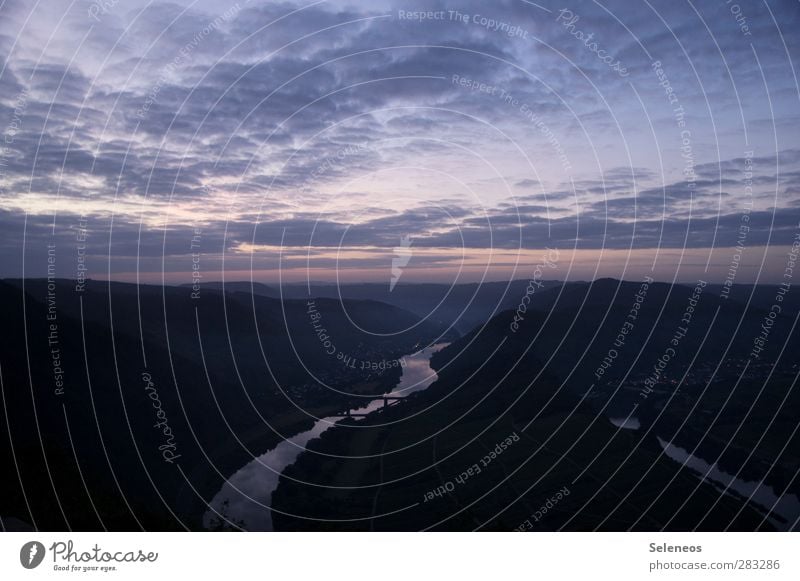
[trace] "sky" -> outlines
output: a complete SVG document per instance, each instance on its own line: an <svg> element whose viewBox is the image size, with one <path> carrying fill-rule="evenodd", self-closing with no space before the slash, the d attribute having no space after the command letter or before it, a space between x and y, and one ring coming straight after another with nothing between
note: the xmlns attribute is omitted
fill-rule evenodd
<svg viewBox="0 0 800 581"><path fill-rule="evenodd" d="M0 0L0 277L53 275L175 284L215 280L381 282L464 282L529 278L547 256L546 278L585 280L603 277L689 281L784 282L800 232L800 88L795 67L800 60L800 2L765 1L531 2L527 1L215 2Z"/></svg>

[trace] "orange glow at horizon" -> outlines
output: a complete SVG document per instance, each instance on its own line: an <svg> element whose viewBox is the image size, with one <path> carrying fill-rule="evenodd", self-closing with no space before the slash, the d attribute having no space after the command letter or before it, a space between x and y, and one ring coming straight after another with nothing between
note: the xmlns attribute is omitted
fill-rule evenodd
<svg viewBox="0 0 800 581"><path fill-rule="evenodd" d="M723 282L728 272L735 249L726 247L711 249L643 249L633 250L609 249L465 249L413 247L414 255L403 269L400 283L465 283L529 278L546 257L558 256L542 269L542 278L560 280L590 280L607 277L630 280L651 276L660 281L689 281L701 279L711 282ZM219 255L203 255L203 281L250 281L266 283L336 282L349 283L366 282L389 283L393 248L358 247L338 248L284 248L282 268L276 266L282 249L276 247L258 247L254 257L244 251L225 255L226 268L223 274ZM790 246L761 247L750 247L741 260L735 282L744 283L759 281L763 283L780 283ZM129 282L181 284L191 280L191 259L185 259L190 267L162 272L120 272L112 275L111 279ZM247 268L252 257L254 264L261 262L258 255L266 252L276 268ZM378 259L379 265L363 265ZM762 258L764 266L759 275Z"/></svg>

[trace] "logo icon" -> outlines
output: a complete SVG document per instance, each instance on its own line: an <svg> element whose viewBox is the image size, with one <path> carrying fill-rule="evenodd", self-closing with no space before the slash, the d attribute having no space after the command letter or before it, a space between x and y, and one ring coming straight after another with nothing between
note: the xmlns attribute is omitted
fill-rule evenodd
<svg viewBox="0 0 800 581"><path fill-rule="evenodd" d="M394 255L392 259L390 289L390 293L394 289L403 271L403 269L409 262L413 254L411 247L412 241L409 235L401 236L400 242L400 246L394 248L393 251Z"/></svg>
<svg viewBox="0 0 800 581"><path fill-rule="evenodd" d="M42 543L35 541L30 541L23 545L20 551L20 561L23 567L27 569L33 569L40 565L45 556L45 548Z"/></svg>

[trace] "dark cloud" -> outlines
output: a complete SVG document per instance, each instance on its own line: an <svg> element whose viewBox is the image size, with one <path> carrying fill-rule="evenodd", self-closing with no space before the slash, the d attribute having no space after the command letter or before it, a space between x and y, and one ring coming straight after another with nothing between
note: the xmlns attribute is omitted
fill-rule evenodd
<svg viewBox="0 0 800 581"><path fill-rule="evenodd" d="M14 127L2 157L0 215L6 237L0 245L5 266L19 267L19 233L28 210L26 242L36 248L56 236L67 246L74 221L84 210L92 214L96 240L111 236L95 259L111 253L131 268L131 257L185 256L187 235L201 222L207 247L221 254L246 243L327 246L393 247L401 235L413 235L417 244L453 248L534 248L548 244L588 248L699 247L735 242L747 178L755 200L751 243L782 240L797 223L797 199L800 195L800 122L792 62L800 62L799 11L797 3L741 5L751 34L744 35L726 3L702 3L693 8L662 0L632 9L626 1L574 6L575 26L630 72L621 77L557 18L563 4L542 0L544 10L517 0L459 2L458 10L468 21L450 18L446 0L343 4L245 3L238 7L210 3L128 2L114 5L96 21L89 17L90 2L43 2L36 9L18 0L0 3L0 129ZM375 192L349 181L394 167L424 167L431 175L448 174L473 186L484 208L458 190L432 185L414 175L374 181ZM685 166L675 114L651 65L659 59L686 114L697 178L692 187L679 178ZM398 10L444 10L443 20L420 22L401 18ZM484 88L454 83L454 76L481 84ZM480 23L481 15L497 22L497 31ZM114 214L113 231L101 226Z"/></svg>

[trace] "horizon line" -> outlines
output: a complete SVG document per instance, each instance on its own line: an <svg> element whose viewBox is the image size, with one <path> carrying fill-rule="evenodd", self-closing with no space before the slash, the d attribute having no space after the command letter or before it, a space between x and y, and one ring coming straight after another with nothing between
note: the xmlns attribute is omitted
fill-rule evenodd
<svg viewBox="0 0 800 581"><path fill-rule="evenodd" d="M279 288L283 286L300 286L317 285L338 286L343 287L360 285L389 286L387 283L374 281L355 281L343 282L319 280L286 282L267 282L242 279L226 280L219 279L196 283L202 286L217 284L229 285L243 283ZM648 281L603 276L591 280L583 279L568 280L556 279L538 279L541 283L590 284L605 280L619 282L639 284L643 282L667 284L692 285L697 284L698 280L660 280L653 277ZM451 286L459 286L493 284L511 284L517 282L530 282L531 278L520 278L516 279L508 279L452 283L425 281L416 281L398 282L394 287L404 287L426 285ZM194 283L188 282L179 283L157 282L140 282L125 280L97 278L86 278L82 283L110 283L141 286L156 286L182 288L192 287ZM41 276L34 277L0 277L0 282L15 281L49 281L51 277ZM782 283L762 281L764 282L741 282L733 283L729 286L778 286ZM53 277L52 281L61 281L76 283L79 279L64 277ZM703 281L708 284L725 286L724 282Z"/></svg>

